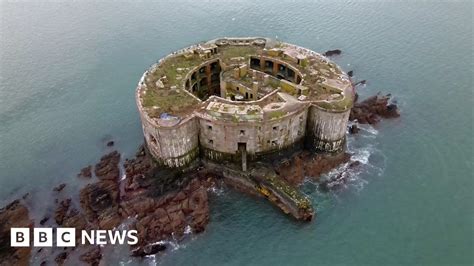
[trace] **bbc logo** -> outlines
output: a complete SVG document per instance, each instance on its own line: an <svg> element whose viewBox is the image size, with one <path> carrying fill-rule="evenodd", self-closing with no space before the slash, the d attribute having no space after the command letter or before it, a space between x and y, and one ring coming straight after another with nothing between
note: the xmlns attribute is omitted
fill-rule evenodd
<svg viewBox="0 0 474 266"><path fill-rule="evenodd" d="M40 247L53 247L53 228L34 228L33 233L33 246ZM56 247L74 247L76 239L75 237L76 233L76 228L56 228ZM31 242L30 241L30 228L11 228L11 247L29 247Z"/></svg>

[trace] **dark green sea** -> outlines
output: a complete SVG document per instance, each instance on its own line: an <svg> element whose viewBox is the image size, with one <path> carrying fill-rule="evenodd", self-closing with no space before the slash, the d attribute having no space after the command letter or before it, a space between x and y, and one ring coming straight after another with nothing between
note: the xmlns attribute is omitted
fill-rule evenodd
<svg viewBox="0 0 474 266"><path fill-rule="evenodd" d="M75 176L83 166L94 163L107 151L103 142L112 138L124 157L131 157L143 139L139 117L135 106L134 91L141 74L158 59L175 50L200 41L225 36L268 36L322 52L331 49L342 49L343 55L333 58L345 71L354 70L355 79L367 79L367 85L357 89L362 98L380 92L393 94L402 114L399 119L385 120L373 127L367 125L358 135L348 137L348 148L363 165L358 171L351 172L347 185L337 191L322 193L308 180L302 190L310 196L318 212L316 220L305 224L294 221L267 203L229 190L216 191L211 197L211 221L204 233L190 236L163 255L140 260L133 259L115 249L106 256L108 264L218 265L473 265L474 212L473 161L473 1L445 1L191 1L155 2L113 1L107 2L57 1L45 2L0 0L0 207L28 192L33 196L32 216L41 218L52 199L51 187L67 181L66 193L77 193ZM339 168L328 175L336 175Z"/></svg>

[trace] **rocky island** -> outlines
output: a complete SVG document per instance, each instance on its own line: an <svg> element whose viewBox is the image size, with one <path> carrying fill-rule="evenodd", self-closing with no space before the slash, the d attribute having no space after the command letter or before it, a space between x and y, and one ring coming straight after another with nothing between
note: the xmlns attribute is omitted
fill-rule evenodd
<svg viewBox="0 0 474 266"><path fill-rule="evenodd" d="M357 84L351 79L353 72L346 73L327 57L341 54L341 50L332 50L322 54L294 45L266 38L222 38L197 44L170 54L149 68L140 79L136 91L136 102L142 123L145 142L133 158L122 160L119 151L111 151L102 157L97 164L84 167L77 176L84 183L77 196L62 192L69 186L65 183L51 189L55 196L52 211L36 221L29 216L27 206L31 199L26 195L0 210L0 265L34 263L44 265L52 262L61 265L67 262L81 262L98 266L107 247L95 246L79 246L72 248L13 248L9 246L9 227L75 227L78 232L85 229L114 229L125 228L137 230L139 242L129 248L129 255L140 257L150 255L166 249L168 239L179 239L187 233L199 233L204 231L210 219L208 194L214 187L227 186L268 201L297 220L311 221L316 214L310 200L298 188L306 177L321 182L321 188L332 189L343 180L343 176L335 176L333 180L320 180L319 176L346 162L349 168L358 167L357 161L349 162L351 155L345 151L346 133L358 133L357 123L375 124L382 118L398 117L397 106L389 101L390 97L376 95L360 102L355 91ZM107 149L113 149L114 141L107 141ZM355 122L348 127L349 120Z"/></svg>

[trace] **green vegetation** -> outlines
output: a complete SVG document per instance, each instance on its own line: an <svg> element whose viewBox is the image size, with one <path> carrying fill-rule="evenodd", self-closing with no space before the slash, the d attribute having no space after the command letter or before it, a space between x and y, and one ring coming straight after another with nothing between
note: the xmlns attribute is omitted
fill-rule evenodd
<svg viewBox="0 0 474 266"><path fill-rule="evenodd" d="M142 95L142 105L147 108L150 115L155 116L163 112L178 113L187 111L199 102L194 97L180 90L185 77L189 70L208 60L219 58L224 64L235 63L231 62L231 58L244 57L246 62L251 55L260 54L262 48L252 45L227 45L218 48L219 53L205 59L200 57L199 54L191 52L184 54L178 54L170 56L164 59L159 67L150 71L144 81L147 85L146 94ZM305 86L308 86L308 101L319 99L319 95L329 93L319 85L321 76L329 79L335 78L342 73L339 67L332 62L327 63L305 59L302 67L298 65L290 59L283 56L274 56L277 58L301 70L305 81ZM317 105L327 109L340 110L344 110L352 106L352 98L347 96L343 99L338 101L336 100L330 103L324 102L318 102ZM274 88L281 87L282 91L290 94L296 96L298 95L298 88L293 84L285 82L271 76L268 85ZM253 80L249 74L243 76L239 82L251 89ZM210 92L204 87L196 93L198 93L198 97L205 98ZM270 114L270 118L278 118L284 115L280 112L274 112ZM283 43L276 41L275 47L284 47ZM158 88L156 82L161 79L163 87ZM321 75L314 75L313 70L319 71ZM229 92L229 97L236 92ZM175 86L178 89L170 89ZM227 75L231 75L230 71Z"/></svg>
<svg viewBox="0 0 474 266"><path fill-rule="evenodd" d="M251 55L255 55L257 52L258 47L256 47L251 45L249 46L233 46L221 47L219 51L221 59L225 60L236 57L248 57Z"/></svg>
<svg viewBox="0 0 474 266"><path fill-rule="evenodd" d="M145 108L150 108L149 116L156 116L164 112L175 113L179 113L199 103L196 99L181 90L167 90L147 89L146 94L142 96L142 103ZM158 113L153 111L155 106L159 107L157 108Z"/></svg>
<svg viewBox="0 0 474 266"><path fill-rule="evenodd" d="M325 109L332 110L337 110L342 111L352 107L353 103L353 100L351 96L349 95L345 95L343 99L330 102L323 101L317 102L315 104L320 107Z"/></svg>
<svg viewBox="0 0 474 266"><path fill-rule="evenodd" d="M285 181L277 176L272 174L269 174L264 176L265 180L270 184L272 188L277 190L285 195L291 199L297 204L298 208L307 210L311 209L311 204L310 200L296 189L290 185Z"/></svg>
<svg viewBox="0 0 474 266"><path fill-rule="evenodd" d="M287 114L287 112L280 110L275 110L277 111L273 111L268 114L270 118L271 119L277 119L282 117Z"/></svg>

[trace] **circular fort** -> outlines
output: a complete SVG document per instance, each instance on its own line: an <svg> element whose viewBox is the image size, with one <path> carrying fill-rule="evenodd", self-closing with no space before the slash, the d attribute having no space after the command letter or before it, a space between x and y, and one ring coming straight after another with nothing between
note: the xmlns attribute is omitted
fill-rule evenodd
<svg viewBox="0 0 474 266"><path fill-rule="evenodd" d="M305 148L318 152L338 152L344 148L347 124L354 97L353 88L348 76L334 63L324 56L308 49L269 38L221 38L198 44L176 51L161 59L144 73L138 84L136 92L136 100L148 149L159 164L173 168L186 166L200 157L215 162L229 161L242 162L242 169L246 171L247 161L257 160L263 156L284 150Z"/></svg>

